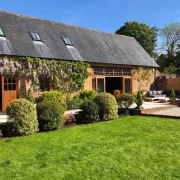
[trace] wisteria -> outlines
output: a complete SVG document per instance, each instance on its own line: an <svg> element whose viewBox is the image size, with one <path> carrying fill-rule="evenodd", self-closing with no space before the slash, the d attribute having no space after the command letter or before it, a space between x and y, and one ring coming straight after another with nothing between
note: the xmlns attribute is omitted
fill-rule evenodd
<svg viewBox="0 0 180 180"><path fill-rule="evenodd" d="M88 71L89 64L88 64L84 62L75 62L59 60L51 60L36 58L24 57L18 59L6 58L0 59L0 73L3 74L16 75L20 77L25 77L30 80L31 80L33 85L37 85L38 87L39 81L39 77L43 77L49 79L50 81L51 87L54 89L63 91L68 92L73 92L83 88L84 82L85 79L90 75Z"/></svg>

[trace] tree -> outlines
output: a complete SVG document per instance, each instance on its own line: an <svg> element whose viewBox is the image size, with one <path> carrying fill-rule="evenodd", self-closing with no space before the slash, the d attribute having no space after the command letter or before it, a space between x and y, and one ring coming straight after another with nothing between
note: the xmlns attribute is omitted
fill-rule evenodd
<svg viewBox="0 0 180 180"><path fill-rule="evenodd" d="M155 50L157 38L157 33L158 31L156 27L150 27L147 25L143 23L139 23L139 22L134 21L132 22L126 22L124 26L121 27L114 33L119 34L134 37L139 43L146 51L151 57L155 57L156 55Z"/></svg>
<svg viewBox="0 0 180 180"><path fill-rule="evenodd" d="M160 36L162 40L161 49L166 55L167 59L166 67L164 67L164 71L167 73L176 73L179 71L178 68L180 64L180 23L178 22L176 23L171 23L164 26L165 27L160 30Z"/></svg>
<svg viewBox="0 0 180 180"><path fill-rule="evenodd" d="M138 88L139 92L141 90L143 89L141 89L144 84L147 85L149 84L151 78L153 73L152 69L145 69L141 67L137 67L139 68L134 69L133 74L134 72L134 78L138 83Z"/></svg>
<svg viewBox="0 0 180 180"><path fill-rule="evenodd" d="M167 55L169 62L169 66L171 63L175 63L175 59L176 53L178 49L178 45L180 44L180 23L171 23L166 25L165 26L165 27L160 30L160 36L162 40L162 44L161 47L162 51L164 51Z"/></svg>

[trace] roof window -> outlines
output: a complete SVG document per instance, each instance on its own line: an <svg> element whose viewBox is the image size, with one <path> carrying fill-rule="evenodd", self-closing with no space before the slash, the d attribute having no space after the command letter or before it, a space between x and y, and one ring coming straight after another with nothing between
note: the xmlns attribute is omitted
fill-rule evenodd
<svg viewBox="0 0 180 180"><path fill-rule="evenodd" d="M33 40L36 41L42 41L38 33L34 32L30 32L30 34Z"/></svg>
<svg viewBox="0 0 180 180"><path fill-rule="evenodd" d="M71 41L68 37L62 37L63 40L66 45L74 46L73 45Z"/></svg>
<svg viewBox="0 0 180 180"><path fill-rule="evenodd" d="M0 36L5 37L5 36L4 32L2 28L0 28Z"/></svg>

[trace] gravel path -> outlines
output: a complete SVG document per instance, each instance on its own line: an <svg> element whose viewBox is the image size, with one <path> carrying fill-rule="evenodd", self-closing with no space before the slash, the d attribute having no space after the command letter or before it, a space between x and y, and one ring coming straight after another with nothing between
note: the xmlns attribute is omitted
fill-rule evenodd
<svg viewBox="0 0 180 180"><path fill-rule="evenodd" d="M180 107L175 107L177 108L174 108L163 110L156 111L151 113L151 114L156 115L162 115L169 116L180 117Z"/></svg>

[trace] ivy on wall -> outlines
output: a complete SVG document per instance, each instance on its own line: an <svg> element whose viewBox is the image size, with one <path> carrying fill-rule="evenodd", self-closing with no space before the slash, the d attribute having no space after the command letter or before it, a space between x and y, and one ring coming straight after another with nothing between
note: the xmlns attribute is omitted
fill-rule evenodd
<svg viewBox="0 0 180 180"><path fill-rule="evenodd" d="M27 79L32 81L32 86L37 89L39 82L39 77L43 77L49 79L50 81L50 85L52 89L59 90L67 93L71 93L79 90L83 88L85 79L91 74L88 72L89 64L84 62L73 61L55 60L50 60L37 58L27 57L22 57L15 60L11 58L3 58L0 62L0 73L3 74L8 73L12 74L16 74L20 76L25 76Z"/></svg>

